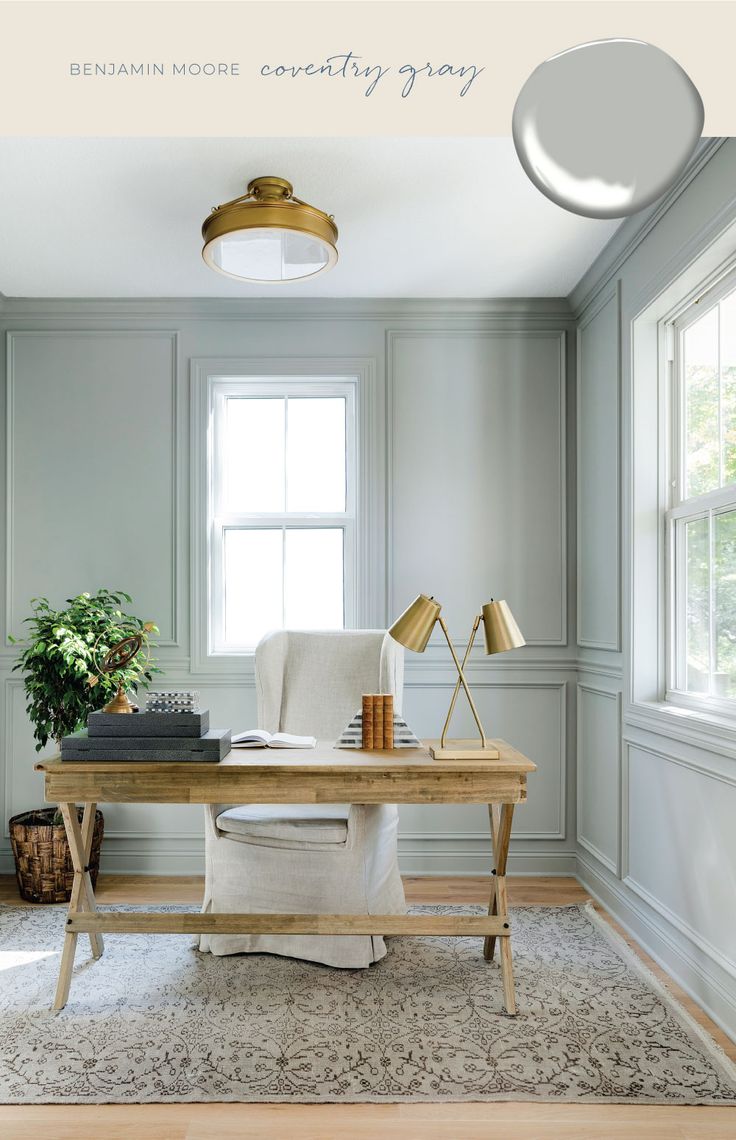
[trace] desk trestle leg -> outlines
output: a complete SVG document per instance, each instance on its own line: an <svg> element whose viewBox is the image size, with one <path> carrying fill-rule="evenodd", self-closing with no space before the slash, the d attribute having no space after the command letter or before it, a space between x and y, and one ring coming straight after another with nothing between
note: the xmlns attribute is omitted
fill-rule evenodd
<svg viewBox="0 0 736 1140"><path fill-rule="evenodd" d="M508 916L508 906L506 882L506 869L514 806L512 802L501 805L493 804L489 806L489 813L494 863L491 894L488 913L507 922ZM501 969L506 1008L509 1014L516 1014L511 944L510 935L499 935L500 943ZM484 956L486 960L493 960L497 935L489 935L484 940Z"/></svg>
<svg viewBox="0 0 736 1140"><path fill-rule="evenodd" d="M74 877L68 913L67 922L83 912L96 912L97 908L88 868L93 836L96 810L96 803L85 803L81 829L75 804L60 803L59 808L63 816L74 870ZM58 982L53 1008L59 1010L65 1006L69 992L78 934L67 929L63 948ZM99 933L90 933L90 940L93 957L100 958L104 949L103 935Z"/></svg>

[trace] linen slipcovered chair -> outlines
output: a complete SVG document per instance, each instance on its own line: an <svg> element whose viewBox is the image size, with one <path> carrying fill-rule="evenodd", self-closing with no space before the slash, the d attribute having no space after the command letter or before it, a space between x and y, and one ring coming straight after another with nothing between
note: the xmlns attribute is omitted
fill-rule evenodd
<svg viewBox="0 0 736 1140"><path fill-rule="evenodd" d="M406 905L397 860L397 805L218 805L206 805L206 871L204 913L405 913ZM360 707L363 692L392 692L399 712L403 683L403 649L383 631L374 630L311 632L285 630L266 635L255 649L258 726L270 732L284 731L325 740L336 739ZM349 968L365 967L385 956L386 946L382 936L202 934L198 949L220 955L242 952L266 952Z"/></svg>

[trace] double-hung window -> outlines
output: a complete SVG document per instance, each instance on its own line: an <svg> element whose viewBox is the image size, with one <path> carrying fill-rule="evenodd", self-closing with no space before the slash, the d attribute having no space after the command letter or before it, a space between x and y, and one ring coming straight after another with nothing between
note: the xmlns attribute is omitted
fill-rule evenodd
<svg viewBox="0 0 736 1140"><path fill-rule="evenodd" d="M683 704L736 713L736 273L687 308L667 329L672 348L673 382L671 472L671 506L667 514L670 602L669 611L668 698Z"/></svg>
<svg viewBox="0 0 736 1140"><path fill-rule="evenodd" d="M209 484L209 545L210 653L235 654L251 651L266 632L281 628L343 629L355 624L356 502L356 383L351 379L227 377L213 381L208 450Z"/></svg>

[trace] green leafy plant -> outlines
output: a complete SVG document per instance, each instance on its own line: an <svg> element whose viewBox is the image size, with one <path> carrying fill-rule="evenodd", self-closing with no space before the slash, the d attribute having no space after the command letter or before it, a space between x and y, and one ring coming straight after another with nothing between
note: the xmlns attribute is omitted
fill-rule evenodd
<svg viewBox="0 0 736 1140"><path fill-rule="evenodd" d="M151 635L159 632L156 625L123 612L123 605L132 603L132 597L120 590L99 589L94 595L86 592L67 600L66 609L54 610L46 598L31 599L32 615L24 620L29 627L29 637L21 642L11 638L13 642L24 646L14 669L23 672L27 701L26 710L33 725L37 752L51 739L60 744L61 738L84 726L90 712L98 710L114 695L121 680L125 690L134 690L151 682L153 674L161 672L146 655ZM125 637L139 633L143 640L143 649L139 657L113 675L99 673L99 663L106 652Z"/></svg>

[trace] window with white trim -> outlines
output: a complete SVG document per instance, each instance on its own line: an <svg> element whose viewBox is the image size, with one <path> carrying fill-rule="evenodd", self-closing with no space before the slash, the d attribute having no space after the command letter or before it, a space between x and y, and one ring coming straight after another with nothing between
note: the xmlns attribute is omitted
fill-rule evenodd
<svg viewBox="0 0 736 1140"><path fill-rule="evenodd" d="M322 380L309 377L225 378L212 382L208 452L209 613L210 653L235 654L251 651L266 632L281 628L341 629L356 625L356 381L351 378Z"/></svg>
<svg viewBox="0 0 736 1140"><path fill-rule="evenodd" d="M736 273L731 275L697 300L666 328L670 343L673 374L671 474L671 506L667 514L667 539L669 582L669 659L668 698L683 704L736 713Z"/></svg>

